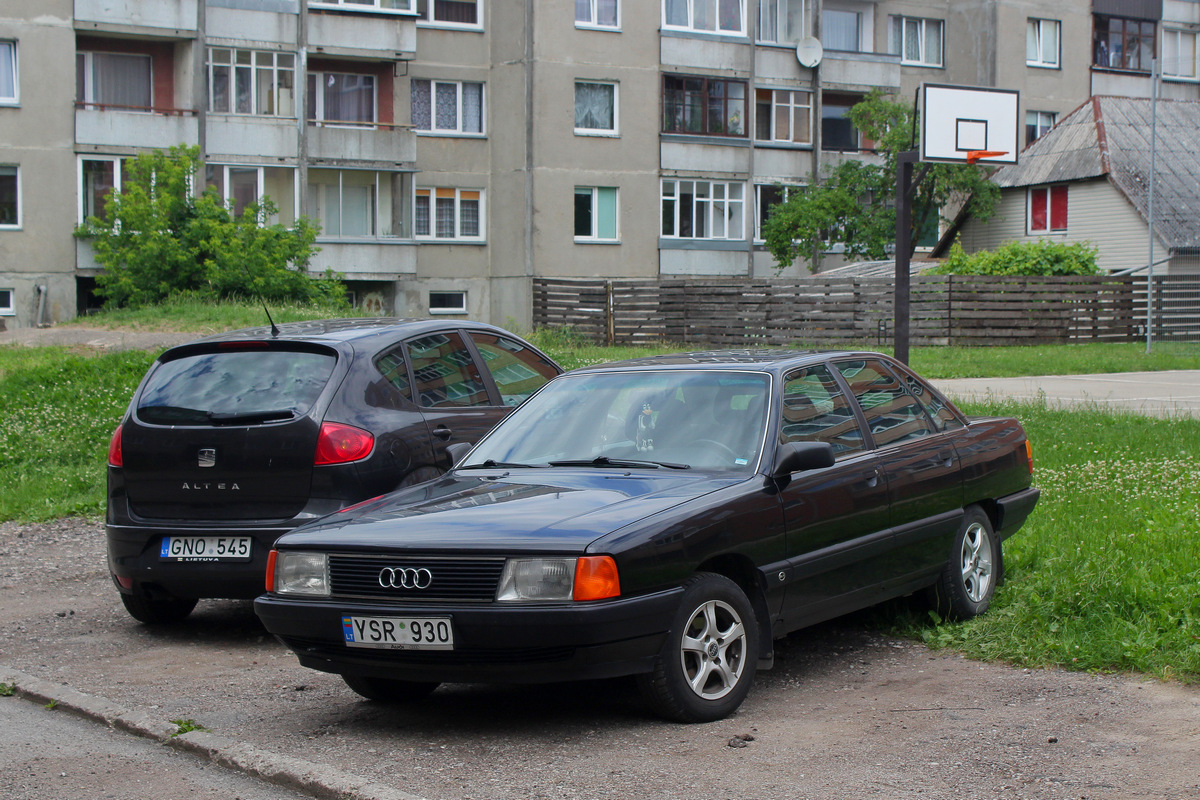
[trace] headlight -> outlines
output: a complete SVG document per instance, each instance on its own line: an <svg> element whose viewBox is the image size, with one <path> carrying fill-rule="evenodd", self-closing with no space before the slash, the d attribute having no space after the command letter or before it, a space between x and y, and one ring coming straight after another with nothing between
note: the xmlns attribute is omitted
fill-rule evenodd
<svg viewBox="0 0 1200 800"><path fill-rule="evenodd" d="M547 558L511 559L507 561L499 583L496 600L500 602L550 602L599 600L620 596L618 573L614 559L609 556L586 556L579 558Z"/></svg>
<svg viewBox="0 0 1200 800"><path fill-rule="evenodd" d="M328 559L324 553L278 551L275 558L273 591L279 594L294 594L328 596L330 592L328 574Z"/></svg>

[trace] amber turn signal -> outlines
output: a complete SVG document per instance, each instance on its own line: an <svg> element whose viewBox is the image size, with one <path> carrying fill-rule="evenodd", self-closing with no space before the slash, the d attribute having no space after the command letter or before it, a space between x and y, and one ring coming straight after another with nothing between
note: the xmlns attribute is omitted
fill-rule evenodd
<svg viewBox="0 0 1200 800"><path fill-rule="evenodd" d="M1025 443L1029 474L1033 476L1034 469L1034 465L1031 442L1027 439Z"/></svg>
<svg viewBox="0 0 1200 800"><path fill-rule="evenodd" d="M269 552L265 580L265 590L269 593L274 591L275 575L275 568L277 555L277 551L273 549Z"/></svg>
<svg viewBox="0 0 1200 800"><path fill-rule="evenodd" d="M612 556L587 556L578 558L576 565L573 596L574 601L585 601L603 599L620 596L620 588L617 567Z"/></svg>

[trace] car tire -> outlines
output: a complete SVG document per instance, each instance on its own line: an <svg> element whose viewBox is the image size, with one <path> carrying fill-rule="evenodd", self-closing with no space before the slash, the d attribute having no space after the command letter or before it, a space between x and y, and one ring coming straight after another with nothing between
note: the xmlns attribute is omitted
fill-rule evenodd
<svg viewBox="0 0 1200 800"><path fill-rule="evenodd" d="M932 591L935 612L946 618L958 621L969 619L983 613L989 606L1001 574L1001 548L988 516L977 505L968 508L953 541L951 553Z"/></svg>
<svg viewBox="0 0 1200 800"><path fill-rule="evenodd" d="M650 673L639 676L639 686L648 703L661 716L677 721L691 723L715 721L729 716L742 704L754 679L758 657L758 626L751 603L738 585L724 576L712 573L698 573L685 582L683 595L666 640Z"/></svg>
<svg viewBox="0 0 1200 800"><path fill-rule="evenodd" d="M149 598L139 594L128 594L121 592L120 596L127 611L134 619L147 625L176 623L183 620L193 611L198 602L198 598Z"/></svg>
<svg viewBox="0 0 1200 800"><path fill-rule="evenodd" d="M421 682L352 675L342 675L343 680L352 691L369 700L385 703L403 703L419 700L427 696L439 686L440 682Z"/></svg>

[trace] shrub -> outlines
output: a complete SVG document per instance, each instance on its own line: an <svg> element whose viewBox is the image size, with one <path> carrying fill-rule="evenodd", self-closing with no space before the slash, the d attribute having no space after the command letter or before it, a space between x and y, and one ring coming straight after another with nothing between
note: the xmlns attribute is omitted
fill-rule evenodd
<svg viewBox="0 0 1200 800"><path fill-rule="evenodd" d="M993 251L982 251L968 255L957 241L951 248L949 256L944 263L930 272L934 274L1042 276L1093 275L1100 273L1095 261L1097 250L1086 242L1064 243L1039 240L1032 242L1011 242Z"/></svg>

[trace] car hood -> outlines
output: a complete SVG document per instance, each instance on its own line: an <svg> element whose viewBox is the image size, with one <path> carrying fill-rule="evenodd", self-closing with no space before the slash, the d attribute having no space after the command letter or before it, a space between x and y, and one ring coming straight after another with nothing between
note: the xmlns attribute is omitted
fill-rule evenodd
<svg viewBox="0 0 1200 800"><path fill-rule="evenodd" d="M645 518L749 477L725 473L624 471L593 469L550 468L503 471L486 474L459 471L427 484L403 490L325 518L283 536L277 544L290 549L375 549L534 552L583 552L592 541Z"/></svg>

